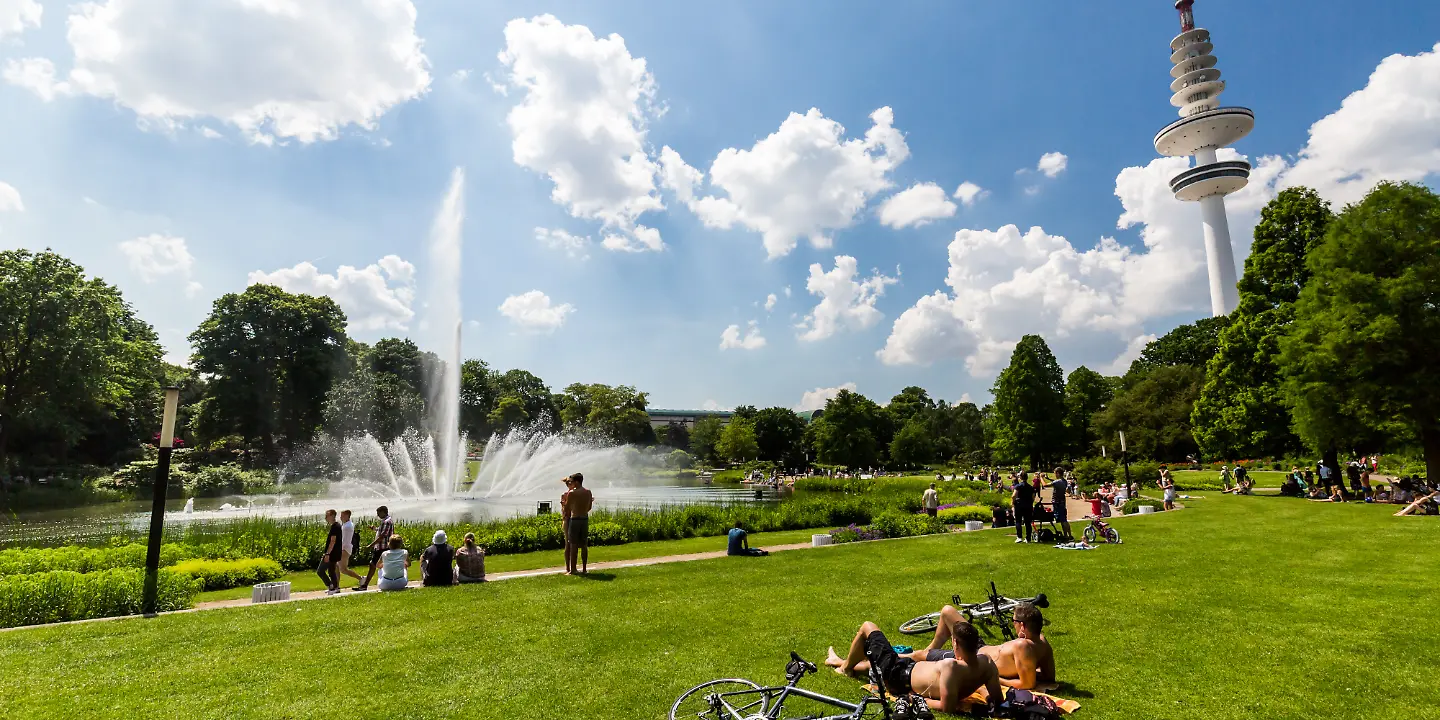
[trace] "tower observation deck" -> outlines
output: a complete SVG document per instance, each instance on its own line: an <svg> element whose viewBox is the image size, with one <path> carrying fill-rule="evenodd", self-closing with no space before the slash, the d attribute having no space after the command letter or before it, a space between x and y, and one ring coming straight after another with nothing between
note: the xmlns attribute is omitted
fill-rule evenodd
<svg viewBox="0 0 1440 720"><path fill-rule="evenodd" d="M1193 12L1194 0L1177 0L1174 5L1180 14L1182 32L1171 41L1171 104L1179 109L1180 119L1161 129L1154 138L1155 149L1162 155L1173 157L1195 156L1194 166L1171 179L1170 186L1178 200L1199 202L1201 208L1213 315L1221 316L1233 311L1238 303L1236 271L1224 198L1248 185L1251 165L1243 160L1220 162L1216 150L1231 145L1248 135L1254 127L1254 114L1250 109L1239 107L1220 107L1219 98L1226 86L1217 67L1209 30L1195 27Z"/></svg>

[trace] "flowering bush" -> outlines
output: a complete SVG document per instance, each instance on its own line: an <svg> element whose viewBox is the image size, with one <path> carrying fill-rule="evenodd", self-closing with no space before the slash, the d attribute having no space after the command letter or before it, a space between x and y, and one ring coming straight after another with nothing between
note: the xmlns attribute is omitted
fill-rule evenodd
<svg viewBox="0 0 1440 720"><path fill-rule="evenodd" d="M846 527L833 529L830 534L836 544L843 543L881 539L885 537L882 531L866 526L860 526L853 523Z"/></svg>

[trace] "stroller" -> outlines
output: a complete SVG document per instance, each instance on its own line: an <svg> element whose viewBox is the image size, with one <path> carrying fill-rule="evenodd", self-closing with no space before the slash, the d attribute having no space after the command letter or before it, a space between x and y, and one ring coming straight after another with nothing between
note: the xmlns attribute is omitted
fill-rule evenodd
<svg viewBox="0 0 1440 720"><path fill-rule="evenodd" d="M1033 535L1038 542L1047 544L1068 541L1072 539L1063 534L1061 528L1057 526L1053 503L1041 503L1035 505L1031 516Z"/></svg>

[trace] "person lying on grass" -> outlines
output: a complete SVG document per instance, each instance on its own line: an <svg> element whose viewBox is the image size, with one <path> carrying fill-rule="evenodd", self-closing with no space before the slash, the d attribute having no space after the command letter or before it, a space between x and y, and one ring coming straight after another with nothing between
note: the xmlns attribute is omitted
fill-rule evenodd
<svg viewBox="0 0 1440 720"><path fill-rule="evenodd" d="M977 653L995 662L1000 678L1000 683L1008 687L1030 690L1050 688L1056 683L1055 665L1053 651L1043 633L1043 616L1037 607L1023 602L1014 611L1014 625L1017 639L999 645L980 647ZM962 623L968 624L959 610L947 604L943 609L930 645L904 656L915 661L935 661L956 657L953 628ZM943 649L948 641L952 644L952 650ZM860 671L868 670L868 666L863 666Z"/></svg>
<svg viewBox="0 0 1440 720"><path fill-rule="evenodd" d="M930 708L953 714L961 712L961 703L983 686L992 711L1003 699L996 664L989 658L977 653L981 645L980 635L970 623L962 619L951 630L956 649L955 656L934 661L920 660L898 654L878 626L868 621L861 626L844 659L831 646L825 663L843 675L860 674L867 677L872 663L879 671L887 691L895 697L904 698L913 692L923 696Z"/></svg>

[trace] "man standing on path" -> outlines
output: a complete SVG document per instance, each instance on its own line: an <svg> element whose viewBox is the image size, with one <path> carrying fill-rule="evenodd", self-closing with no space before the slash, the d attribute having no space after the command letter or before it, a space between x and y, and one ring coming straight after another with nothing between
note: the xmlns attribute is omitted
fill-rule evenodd
<svg viewBox="0 0 1440 720"><path fill-rule="evenodd" d="M381 523L377 526L369 526L375 533L374 539L369 546L372 552L372 559L366 577L354 590L362 592L366 590L370 581L374 576L381 561L381 555L389 548L389 540L394 532L394 526L393 519L389 515L387 506L379 506L375 512Z"/></svg>
<svg viewBox="0 0 1440 720"><path fill-rule="evenodd" d="M1028 472L1022 471L1012 490L1012 504L1016 525L1016 543L1026 543L1031 542L1031 523L1032 507L1034 499L1034 490L1029 481Z"/></svg>
<svg viewBox="0 0 1440 720"><path fill-rule="evenodd" d="M1054 521L1061 526L1064 538L1068 539L1072 538L1071 528L1068 522L1067 493L1068 485L1063 468L1057 467L1054 474L1054 478L1051 482Z"/></svg>
<svg viewBox="0 0 1440 720"><path fill-rule="evenodd" d="M577 472L569 477L571 487L563 503L567 544L566 553L566 574L576 574L578 565L578 572L584 575L587 571L588 559L588 516L593 506L593 493L583 486L583 475Z"/></svg>
<svg viewBox="0 0 1440 720"><path fill-rule="evenodd" d="M340 512L341 528L341 552L340 561L337 567L339 573L347 575L363 583L363 578L350 568L350 561L355 548L355 528L351 519L352 515L351 511L347 509Z"/></svg>
<svg viewBox="0 0 1440 720"><path fill-rule="evenodd" d="M939 501L938 500L938 493L936 489L936 484L932 482L927 490L923 494L922 500L924 509L926 514L931 517L936 517L938 514Z"/></svg>
<svg viewBox="0 0 1440 720"><path fill-rule="evenodd" d="M339 592L338 579L336 568L341 556L341 530L340 525L336 520L336 511L332 509L325 512L325 520L328 530L326 543L317 569L317 573L326 587L326 595L332 595Z"/></svg>

